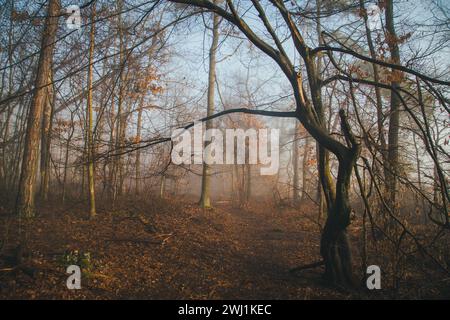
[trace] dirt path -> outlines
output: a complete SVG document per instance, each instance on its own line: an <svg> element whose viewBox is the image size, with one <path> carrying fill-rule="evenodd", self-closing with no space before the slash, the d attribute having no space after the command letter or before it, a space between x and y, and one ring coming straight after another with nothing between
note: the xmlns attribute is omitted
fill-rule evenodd
<svg viewBox="0 0 450 320"><path fill-rule="evenodd" d="M223 237L223 245L228 247L232 243L236 245L232 255L228 260L224 261L227 270L235 276L235 286L222 293L222 298L271 299L305 299L317 297L321 297L326 288L321 285L320 275L321 269L309 270L304 272L300 275L294 275L288 271L299 264L305 264L314 261L317 254L318 235L300 224L305 222L299 214L295 217L281 214L232 208L228 206L222 206L215 209L218 214L210 219L216 223L221 223L224 230Z"/></svg>

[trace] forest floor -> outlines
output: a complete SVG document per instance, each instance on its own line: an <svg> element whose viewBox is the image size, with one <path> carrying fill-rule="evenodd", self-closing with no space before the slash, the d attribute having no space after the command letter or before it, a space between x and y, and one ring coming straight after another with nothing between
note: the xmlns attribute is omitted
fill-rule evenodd
<svg viewBox="0 0 450 320"><path fill-rule="evenodd" d="M0 299L328 299L379 298L379 293L350 293L327 286L321 279L322 267L305 270L294 274L290 270L297 266L319 261L319 227L314 221L313 216L297 210L271 210L262 202L258 208L237 209L226 203L220 203L212 210L200 210L195 204L186 202L148 201L130 201L122 202L113 209L99 207L97 218L88 219L84 205L74 202L63 207L55 203L40 207L37 216L30 225L20 227L17 219L10 216L5 208L0 214L1 253L0 258ZM81 290L69 290L66 286L67 275L65 271L69 261L76 260L82 264ZM16 230L26 230L26 249L18 249L19 237ZM350 230L351 241L357 241L358 230ZM84 260L77 260L79 256L84 256Z"/></svg>

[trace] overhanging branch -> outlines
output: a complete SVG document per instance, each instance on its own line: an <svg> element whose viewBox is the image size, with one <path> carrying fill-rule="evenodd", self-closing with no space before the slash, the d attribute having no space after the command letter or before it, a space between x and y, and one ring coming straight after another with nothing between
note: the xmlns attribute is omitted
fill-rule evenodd
<svg viewBox="0 0 450 320"><path fill-rule="evenodd" d="M178 128L188 130L189 129L199 122L204 122L229 114L236 113L240 113L264 116L284 118L297 118L297 113L294 111L279 111L257 110L245 108L236 108L234 109L228 109L210 116L204 117L198 120L190 122L186 125ZM96 160L119 156L150 147L159 144L171 141L171 137L157 137L149 140L138 142L134 142L119 149L126 149L119 152L117 149L108 151L102 154L95 157Z"/></svg>

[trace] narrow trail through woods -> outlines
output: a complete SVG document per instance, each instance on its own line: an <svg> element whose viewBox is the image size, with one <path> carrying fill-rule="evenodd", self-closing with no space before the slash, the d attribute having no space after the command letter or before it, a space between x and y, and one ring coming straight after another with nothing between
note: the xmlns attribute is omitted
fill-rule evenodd
<svg viewBox="0 0 450 320"><path fill-rule="evenodd" d="M233 298L237 290L243 298L257 298L261 299L280 298L308 298L315 295L316 288L323 290L320 279L321 269L307 270L296 276L289 271L297 265L310 263L317 259L318 233L314 229L300 224L301 221L309 223L305 216L301 217L301 213L297 213L297 217L293 216L287 216L282 212L265 212L234 208L226 205L219 205L211 212L205 214L209 217L209 221L217 229L223 230L221 245L234 248L231 259L223 259L224 268L238 280L238 286L226 293L225 298ZM220 259L220 250L216 254Z"/></svg>

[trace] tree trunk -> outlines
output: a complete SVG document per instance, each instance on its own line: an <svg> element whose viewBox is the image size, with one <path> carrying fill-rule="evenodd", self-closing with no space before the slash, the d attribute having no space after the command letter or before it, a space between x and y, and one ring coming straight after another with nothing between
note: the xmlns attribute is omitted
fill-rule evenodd
<svg viewBox="0 0 450 320"><path fill-rule="evenodd" d="M218 45L219 35L219 15L215 14L213 16L213 36L212 43L210 48L209 57L209 68L208 85L207 108L207 116L211 116L214 112L214 93L215 89L216 65L216 54ZM203 165L202 181L201 196L199 203L200 207L205 208L211 207L210 194L210 178L211 170L210 166L206 162ZM212 127L212 122L207 120L206 125L206 131ZM205 149L208 144L208 142L205 143ZM216 0L213 2L215 3L218 1Z"/></svg>
<svg viewBox="0 0 450 320"><path fill-rule="evenodd" d="M316 141L316 152L317 168L319 172L318 176L317 185L317 199L319 212L318 213L318 217L317 221L320 223L322 217L325 213L325 199L322 187L322 181L320 177L320 160L321 154L324 158L323 161L327 161L325 160L328 159L328 156L323 148L321 148L318 141ZM323 40L321 34L322 32L320 16L321 18L321 0L316 0L316 11L317 15L316 24L316 30L318 37L318 41L319 45L323 45ZM317 63L317 76L320 76L322 71L322 59L318 56ZM322 111L322 117L324 116Z"/></svg>
<svg viewBox="0 0 450 320"><path fill-rule="evenodd" d="M388 165L390 169L386 177L387 191L389 199L390 208L395 212L397 205L396 196L397 190L397 179L399 156L399 147L398 143L399 139L399 112L400 100L398 96L391 91L390 102L390 114L388 140ZM386 39L390 51L392 63L400 65L400 57L397 37L394 25L393 0L386 0L385 18L386 20ZM392 87L398 90L400 87L399 71L393 70L391 76L393 80L391 82Z"/></svg>
<svg viewBox="0 0 450 320"><path fill-rule="evenodd" d="M346 230L350 222L350 215L349 194L350 178L352 173L352 169L355 164L359 149L355 146L345 158L340 160L338 176L336 184L336 195L327 201L328 215L321 239L321 247L320 251L324 261L325 267L325 272L324 277L328 282L345 287L352 287L356 284L353 276L352 259L351 251Z"/></svg>
<svg viewBox="0 0 450 320"><path fill-rule="evenodd" d="M95 18L96 14L95 1L92 5L91 23L90 38L89 57L88 78L88 86L87 109L87 127L87 146L88 172L89 205L90 207L90 217L92 218L96 216L95 191L94 154L93 127L93 91L92 87L93 85L93 64L95 44Z"/></svg>
<svg viewBox="0 0 450 320"><path fill-rule="evenodd" d="M8 71L8 95L12 94L14 89L13 74L15 70L13 60L13 48L14 26L13 15L15 11L14 6L14 2L15 1L11 0L9 4L10 4L10 16L8 36L8 62L9 66ZM4 142L8 141L10 128L10 122L13 112L14 107L8 102L6 117L1 113L2 117L0 121L0 132ZM7 144L5 144L2 149L2 157L0 173L0 180L4 182L1 187L5 190L10 189L8 169L7 152ZM6 75L6 69L2 76L2 84L6 83L5 79ZM3 96L4 84L1 87L0 95Z"/></svg>
<svg viewBox="0 0 450 320"><path fill-rule="evenodd" d="M125 83L125 43L122 17L119 13L118 18L119 44L119 64L120 72L119 83L118 104L116 118L116 126L115 130L116 134L115 149L115 153L120 153L123 146L124 121L123 106ZM123 170L122 155L114 156L113 165L113 171L112 182L113 194L112 198L114 205L116 198L122 194L122 184ZM118 11L121 12L123 7L123 0L119 0L118 3Z"/></svg>
<svg viewBox="0 0 450 320"><path fill-rule="evenodd" d="M416 165L418 184L418 188L422 193L423 191L421 170L419 150L416 139L416 135L417 134L413 133L413 143L415 151ZM426 212L425 199L419 195L416 194L416 206L421 209L419 210L422 216L421 219L425 224L428 220L427 214ZM419 200L420 197L420 202Z"/></svg>
<svg viewBox="0 0 450 320"><path fill-rule="evenodd" d="M145 95L143 93L139 105L138 114L137 125L136 142L140 143L141 137L142 118L144 99ZM136 152L135 171L136 178L135 179L135 194L138 195L140 190L140 179L140 150L139 148Z"/></svg>
<svg viewBox="0 0 450 320"><path fill-rule="evenodd" d="M346 287L354 287L355 283L353 274L351 249L348 240L346 230L350 222L349 188L352 171L359 153L360 147L351 130L343 108L339 112L341 127L347 146L339 145L336 141L329 143L326 135L317 134L317 129L329 133L325 121L321 92L321 88L318 84L319 75L317 67L321 67L319 62L317 66L309 56L305 60L310 85L312 102L317 115L319 128L312 128L307 121L301 122L318 143L318 170L323 193L327 206L327 219L322 233L320 250L325 266L324 277L326 281L335 285ZM338 174L334 184L330 166L329 151L333 152L338 161ZM303 89L300 86L299 91Z"/></svg>
<svg viewBox="0 0 450 320"><path fill-rule="evenodd" d="M59 4L57 0L50 0L42 38L41 47L35 83L35 89L27 120L27 127L25 137L24 152L22 162L21 174L19 182L18 194L16 202L16 213L22 217L34 217L35 186L38 163L38 154L40 142L40 133L42 118L43 108L45 101L45 90L48 85L48 77L50 69L52 65L54 44L58 23Z"/></svg>
<svg viewBox="0 0 450 320"><path fill-rule="evenodd" d="M114 88L112 88L111 95L111 103L109 116L110 120L110 127L109 144L108 148L110 153L114 154L115 144L115 135L117 135L115 128L115 123L116 119L115 110ZM114 156L112 159L110 158L107 159L108 170L107 187L107 191L109 200L114 204L114 198L115 194L114 189L114 182L115 170L116 160Z"/></svg>
<svg viewBox="0 0 450 320"><path fill-rule="evenodd" d="M41 174L41 178L40 195L42 200L47 200L48 196L48 192L50 172L50 152L51 138L53 111L55 99L55 94L52 87L48 85L47 90L47 94L44 112L44 116L42 124L41 157L41 164L40 168ZM52 71L50 69L49 78L49 82L52 83L53 81Z"/></svg>
<svg viewBox="0 0 450 320"><path fill-rule="evenodd" d="M377 123L379 142L380 140L381 153L384 165L384 175L387 176L387 149L384 128L384 119L382 99L381 95L381 91L379 87L375 86L376 107L377 113ZM377 59L376 51L373 43L371 30L369 26L367 10L365 8L363 0L360 0L359 3L361 11L364 21L365 25L366 37L369 49L370 55L372 59ZM378 83L380 81L379 76L378 65L374 63L372 65L374 81Z"/></svg>
<svg viewBox="0 0 450 320"><path fill-rule="evenodd" d="M292 157L293 167L293 204L295 205L299 204L300 200L299 191L299 170L298 166L299 156L299 141L300 137L299 132L300 126L298 122L297 121L294 127L295 132L294 133L294 140Z"/></svg>
<svg viewBox="0 0 450 320"><path fill-rule="evenodd" d="M69 149L72 138L75 130L75 126L72 126L71 130L66 143L65 155L64 166L63 178L62 195L62 201L64 205L66 198L67 174L67 172L69 156ZM71 123L73 123L74 116L72 112L71 119Z"/></svg>
<svg viewBox="0 0 450 320"><path fill-rule="evenodd" d="M306 200L308 191L308 180L309 172L308 167L309 157L309 153L310 137L306 135L305 140L304 151L302 163L302 193L301 197L302 201Z"/></svg>

